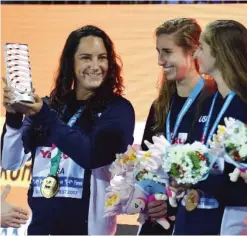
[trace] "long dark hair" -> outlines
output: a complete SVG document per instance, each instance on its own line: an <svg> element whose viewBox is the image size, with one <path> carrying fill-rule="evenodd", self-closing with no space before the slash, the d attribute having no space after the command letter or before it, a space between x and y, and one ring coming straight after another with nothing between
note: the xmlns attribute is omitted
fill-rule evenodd
<svg viewBox="0 0 247 236"><path fill-rule="evenodd" d="M112 97L122 95L124 88L123 83L123 79L121 75L122 68L122 64L121 59L117 55L115 51L113 42L105 32L99 28L95 26L91 25L87 25L72 32L71 32L67 39L60 58L60 61L55 82L55 86L50 95L50 106L54 109L58 111L68 104L68 97L75 86L74 57L78 47L81 38L89 36L93 36L101 38L103 41L107 52L108 62L108 72L104 81L99 88L97 88L92 96L88 99L85 111L84 113L95 113L97 109L104 107L105 105Z"/></svg>

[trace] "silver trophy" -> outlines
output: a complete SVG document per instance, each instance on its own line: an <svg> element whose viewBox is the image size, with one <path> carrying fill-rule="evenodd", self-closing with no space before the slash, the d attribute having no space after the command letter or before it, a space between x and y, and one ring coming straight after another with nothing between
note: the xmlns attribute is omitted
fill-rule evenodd
<svg viewBox="0 0 247 236"><path fill-rule="evenodd" d="M11 43L7 43L4 45L5 57L5 62L7 78L7 86L14 88L14 103L21 101L24 102L33 103L34 101L32 94L32 80L30 62L29 52L28 45L26 44Z"/></svg>

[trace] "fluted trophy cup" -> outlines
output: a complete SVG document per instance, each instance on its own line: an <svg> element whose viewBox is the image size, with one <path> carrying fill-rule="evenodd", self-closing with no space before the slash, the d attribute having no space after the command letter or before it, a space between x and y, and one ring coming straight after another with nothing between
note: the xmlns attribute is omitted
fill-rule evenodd
<svg viewBox="0 0 247 236"><path fill-rule="evenodd" d="M7 86L14 88L14 96L13 103L20 102L34 103L34 100L32 94L32 79L30 63L29 49L27 44L11 43L7 43L4 45L5 59Z"/></svg>

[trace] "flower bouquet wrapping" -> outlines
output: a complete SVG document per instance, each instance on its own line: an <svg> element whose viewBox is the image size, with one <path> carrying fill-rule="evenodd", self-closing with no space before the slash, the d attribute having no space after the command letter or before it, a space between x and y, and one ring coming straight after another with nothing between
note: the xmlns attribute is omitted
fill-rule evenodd
<svg viewBox="0 0 247 236"><path fill-rule="evenodd" d="M112 180L110 185L107 189L105 197L105 217L110 216L124 214L130 215L139 213L138 222L142 224L148 219L147 211L147 207L148 203L157 200L167 200L167 197L165 193L165 188L160 191L164 193L160 193L152 194L151 189L147 188L144 190L142 186L135 182L133 178L129 178L127 179L119 176L115 176ZM170 227L169 221L164 217L156 220L160 225L166 229ZM170 220L175 220L172 216ZM153 184L150 181L149 184Z"/></svg>
<svg viewBox="0 0 247 236"><path fill-rule="evenodd" d="M137 158L140 160L139 168L143 168L136 177L142 180L148 179L154 181L158 183L163 183L166 187L166 193L169 199L169 202L172 207L177 207L177 196L175 192L171 191L169 184L170 182L170 178L167 172L165 172L162 166L163 164L163 157L164 153L166 153L167 148L171 146L171 145L163 135L159 135L161 136L153 136L152 139L153 143L147 142L149 141L144 141L144 142L148 148L147 152L141 150L136 153Z"/></svg>
<svg viewBox="0 0 247 236"><path fill-rule="evenodd" d="M160 174L165 172L160 169L162 165L162 160L153 146L153 152L148 152L136 151L133 147L129 146L125 154L117 154L116 159L109 168L112 178L110 182L110 186L107 188L105 198L105 216L124 214L133 214L140 213L139 222L144 223L147 217L147 206L149 202L156 200L167 200L166 189L164 178L168 178L167 174L161 177ZM170 225L166 218L156 219L156 220L160 225L166 229L168 229ZM164 180L161 183L155 180L155 178ZM170 218L174 221L174 216Z"/></svg>
<svg viewBox="0 0 247 236"><path fill-rule="evenodd" d="M205 145L200 142L195 142L191 144L176 144L172 145L166 149L166 151L163 156L163 169L168 173L171 178L175 179L178 184L195 184L207 178L208 174L216 159L209 154L209 149Z"/></svg>
<svg viewBox="0 0 247 236"><path fill-rule="evenodd" d="M247 172L247 126L240 121L232 118L224 118L225 126L219 125L217 132L213 137L213 139L210 143L210 148L214 154L221 158L223 157L226 162L232 164L236 167L233 172L229 174L231 182L236 182L241 172Z"/></svg>

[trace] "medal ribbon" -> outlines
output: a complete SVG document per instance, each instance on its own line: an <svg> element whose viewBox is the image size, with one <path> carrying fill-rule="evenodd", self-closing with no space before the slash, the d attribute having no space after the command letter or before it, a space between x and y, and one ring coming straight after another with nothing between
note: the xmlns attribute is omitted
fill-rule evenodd
<svg viewBox="0 0 247 236"><path fill-rule="evenodd" d="M236 94L232 91L231 90L227 97L218 115L208 136L206 144L208 145L222 117L229 106L235 95ZM208 125L209 126L210 121L212 116L212 113L216 98L218 95L218 91L215 95L214 99L212 103L206 124ZM205 129L205 127L203 128ZM207 126L207 130L208 128Z"/></svg>
<svg viewBox="0 0 247 236"><path fill-rule="evenodd" d="M204 86L204 78L203 80L202 76L195 86L190 95L187 99L185 103L182 108L177 117L172 135L171 136L170 121L171 111L174 100L173 98L172 102L171 107L168 113L166 121L166 136L167 140L171 143L173 143L175 137L176 137L178 130L183 118L195 100L199 93L200 93Z"/></svg>
<svg viewBox="0 0 247 236"><path fill-rule="evenodd" d="M53 143L52 145L52 151L54 151L54 149L57 149L57 153L53 158L52 156L51 160L50 175L53 176L57 176L57 172L59 168L59 165L62 154L61 150L59 150ZM68 122L67 125L71 127L73 126L81 115L84 109L84 107L81 107L71 118Z"/></svg>
<svg viewBox="0 0 247 236"><path fill-rule="evenodd" d="M209 209L218 208L219 205L217 200L215 198L209 197L211 198L205 197L197 198L197 202L191 204L191 200L188 194L188 192L185 197L186 197L186 202L183 198L182 204L186 206L186 209L191 210L195 209L196 208L205 209ZM235 94L232 90L228 95L218 115L217 116L212 128L211 129L207 139L206 145L208 146L211 139L222 117L229 106L235 95ZM208 131L209 126L212 116L213 111L215 104L215 102L218 96L219 92L218 91L215 95L211 105L206 124L205 125L203 131L202 140L201 140L204 144L205 142L205 138ZM210 169L212 166L211 164ZM214 161L211 162L214 163Z"/></svg>

